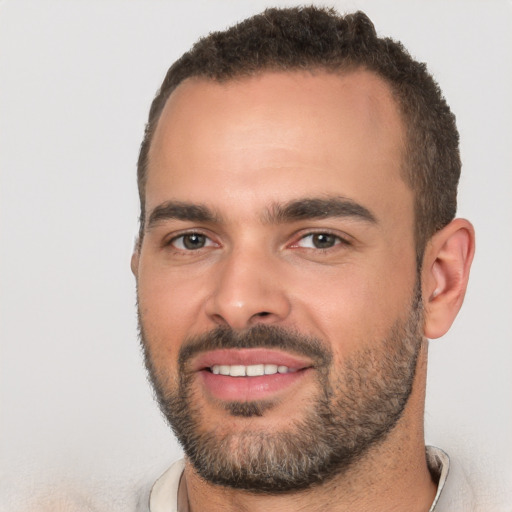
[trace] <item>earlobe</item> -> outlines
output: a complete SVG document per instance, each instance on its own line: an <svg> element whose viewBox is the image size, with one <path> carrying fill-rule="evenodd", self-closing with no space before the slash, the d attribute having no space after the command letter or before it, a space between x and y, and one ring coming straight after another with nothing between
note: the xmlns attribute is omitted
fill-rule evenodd
<svg viewBox="0 0 512 512"><path fill-rule="evenodd" d="M470 222L464 219L455 219L432 237L426 249L424 258L422 275L425 316L424 333L427 338L437 338L445 334L452 324L462 304L467 286L471 264L473 259L475 243L474 229Z"/></svg>

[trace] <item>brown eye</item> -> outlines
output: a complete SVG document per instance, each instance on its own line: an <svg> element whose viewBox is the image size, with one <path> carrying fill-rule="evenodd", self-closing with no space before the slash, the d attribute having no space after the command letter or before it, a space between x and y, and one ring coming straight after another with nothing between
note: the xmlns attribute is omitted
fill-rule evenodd
<svg viewBox="0 0 512 512"><path fill-rule="evenodd" d="M208 245L209 239L205 235L198 233L190 233L179 236L172 240L172 245L178 249L190 251L197 250L202 248Z"/></svg>
<svg viewBox="0 0 512 512"><path fill-rule="evenodd" d="M313 249L328 249L333 247L343 242L340 237L327 233L311 233L301 238L297 244L299 247Z"/></svg>
<svg viewBox="0 0 512 512"><path fill-rule="evenodd" d="M320 249L324 249L332 247L337 243L337 238L333 235L322 233L312 235L312 243L316 248Z"/></svg>

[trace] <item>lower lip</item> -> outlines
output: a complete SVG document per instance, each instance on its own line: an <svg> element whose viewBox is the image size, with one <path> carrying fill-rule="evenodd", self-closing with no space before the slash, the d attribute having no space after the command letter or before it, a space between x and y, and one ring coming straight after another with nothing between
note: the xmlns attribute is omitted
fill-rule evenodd
<svg viewBox="0 0 512 512"><path fill-rule="evenodd" d="M226 401L242 401L242 402L259 400L271 398L275 394L284 391L309 373L309 369L305 369L294 372L290 372L285 374L276 373L276 374L253 377L233 377L221 375L216 375L207 370L203 370L199 372L206 390L215 398Z"/></svg>

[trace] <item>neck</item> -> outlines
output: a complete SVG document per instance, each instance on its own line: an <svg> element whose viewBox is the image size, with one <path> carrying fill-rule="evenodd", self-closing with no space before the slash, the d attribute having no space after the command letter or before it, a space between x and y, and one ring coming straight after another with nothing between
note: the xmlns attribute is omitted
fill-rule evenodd
<svg viewBox="0 0 512 512"><path fill-rule="evenodd" d="M187 461L179 492L179 512L223 511L228 512L278 511L282 512L306 510L310 512L330 511L371 512L378 510L382 512L425 512L429 510L436 493L436 486L432 481L426 462L423 429L423 412L426 374L426 358L427 352L426 343L419 360L413 390L403 415L393 430L386 438L371 448L352 468L322 484L303 491L271 495L254 493L217 486L204 481Z"/></svg>

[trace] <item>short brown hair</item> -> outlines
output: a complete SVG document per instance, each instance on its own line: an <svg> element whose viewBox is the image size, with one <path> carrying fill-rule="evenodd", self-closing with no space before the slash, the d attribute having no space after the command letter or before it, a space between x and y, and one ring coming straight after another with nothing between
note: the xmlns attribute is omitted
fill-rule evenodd
<svg viewBox="0 0 512 512"><path fill-rule="evenodd" d="M388 83L403 118L407 137L402 173L404 180L415 193L415 236L417 257L420 265L425 244L432 235L451 221L456 213L457 189L460 173L459 138L455 120L437 84L427 70L425 64L415 61L400 43L388 38L379 38L370 19L362 12L341 16L334 9L311 7L268 9L222 32L215 32L199 40L193 47L171 66L151 106L138 161L138 183L141 209L140 222L140 235L142 239L145 220L145 187L150 144L165 103L175 88L188 77L200 77L217 81L225 81L237 77L250 76L266 71L288 71L321 69L333 72L344 72L356 69L365 69L373 72Z"/></svg>

